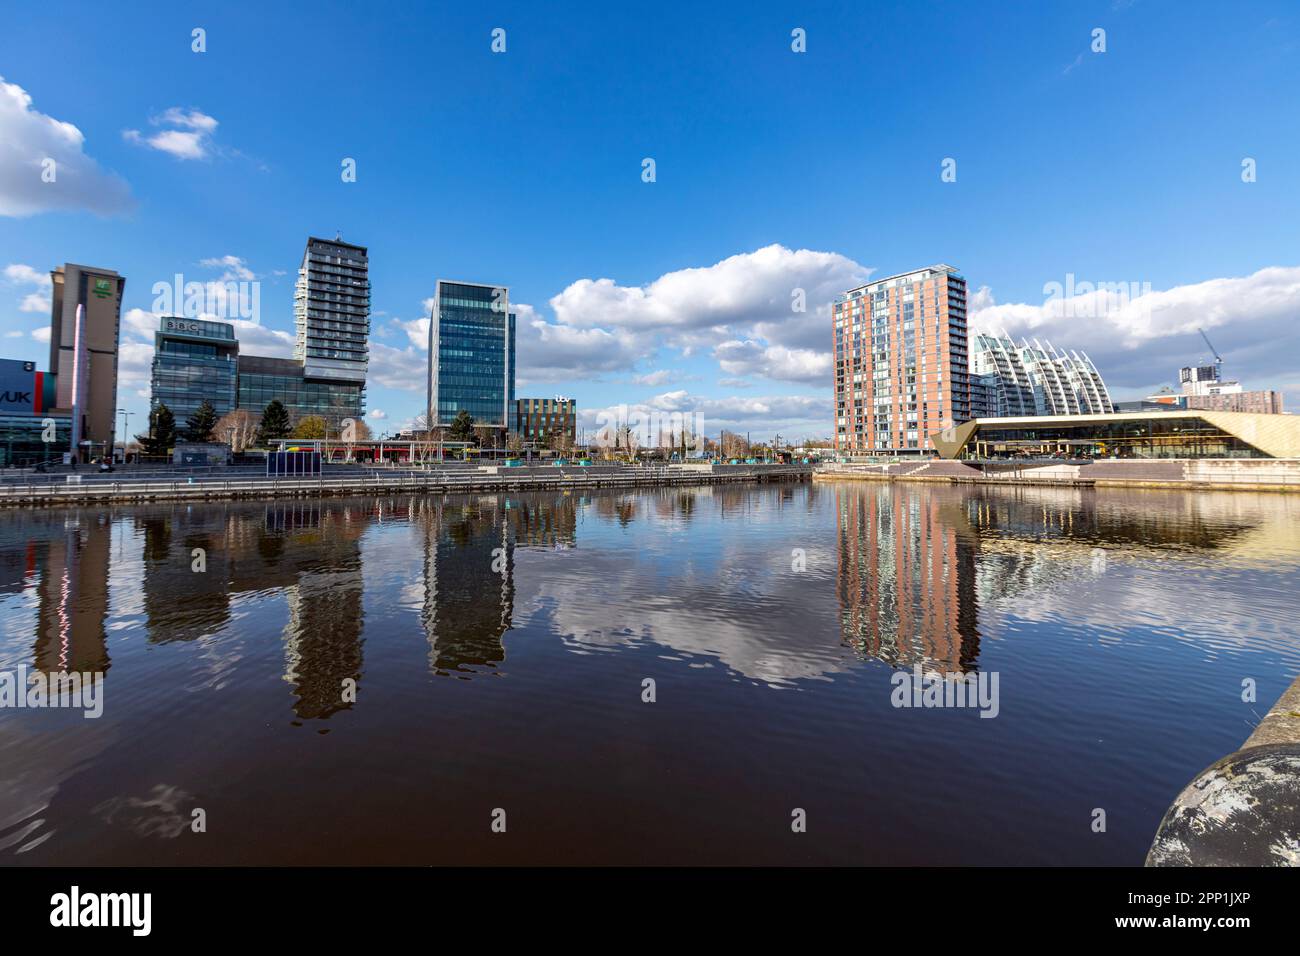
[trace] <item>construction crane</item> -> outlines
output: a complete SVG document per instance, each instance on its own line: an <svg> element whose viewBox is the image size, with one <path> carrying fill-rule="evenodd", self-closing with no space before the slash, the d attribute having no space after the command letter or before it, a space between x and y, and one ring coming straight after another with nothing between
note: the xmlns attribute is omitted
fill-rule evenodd
<svg viewBox="0 0 1300 956"><path fill-rule="evenodd" d="M1221 381L1222 377L1221 373L1223 361L1222 357L1218 354L1202 327L1197 329L1209 348L1211 353L1214 357L1215 363L1215 379Z"/></svg>

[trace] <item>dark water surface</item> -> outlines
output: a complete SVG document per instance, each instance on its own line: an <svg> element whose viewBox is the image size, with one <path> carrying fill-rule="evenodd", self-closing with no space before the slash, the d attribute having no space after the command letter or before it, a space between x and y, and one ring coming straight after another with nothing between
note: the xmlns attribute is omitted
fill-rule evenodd
<svg viewBox="0 0 1300 956"><path fill-rule="evenodd" d="M104 670L104 716L90 721L74 710L0 709L0 862L42 864L659 863L1139 864L1168 801L1200 769L1238 747L1300 668L1300 499L1283 495L952 488L909 484L824 483L612 492L0 511L0 669ZM917 662L926 674L997 674L1000 712L991 720L968 708L894 708L890 675ZM791 832L794 809L806 811L807 833ZM1256 681L1258 702L1242 702L1245 679ZM495 809L505 810L506 833L490 830ZM1106 832L1092 832L1095 808L1106 811ZM194 549L205 550L206 571L192 571ZM644 679L654 679L655 702L642 702ZM192 832L195 808L206 816L206 833Z"/></svg>

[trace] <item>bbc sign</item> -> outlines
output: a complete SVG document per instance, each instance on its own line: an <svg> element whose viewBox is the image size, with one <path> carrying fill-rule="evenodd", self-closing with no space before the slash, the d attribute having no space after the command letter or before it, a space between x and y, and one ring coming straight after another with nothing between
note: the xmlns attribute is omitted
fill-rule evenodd
<svg viewBox="0 0 1300 956"><path fill-rule="evenodd" d="M0 412L33 414L41 411L43 376L36 369L35 362L0 359Z"/></svg>

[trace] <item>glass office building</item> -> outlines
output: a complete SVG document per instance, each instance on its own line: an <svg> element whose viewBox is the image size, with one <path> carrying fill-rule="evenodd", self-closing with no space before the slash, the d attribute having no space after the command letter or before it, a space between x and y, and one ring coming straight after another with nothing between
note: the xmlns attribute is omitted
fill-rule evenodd
<svg viewBox="0 0 1300 956"><path fill-rule="evenodd" d="M279 400L286 408L293 423L308 415L318 415L326 419L332 427L338 427L344 418L360 418L364 415L365 383L328 381L307 378L302 364L296 360L242 355L238 358L238 406L259 417L271 400Z"/></svg>
<svg viewBox="0 0 1300 956"><path fill-rule="evenodd" d="M510 312L507 287L438 280L431 315L429 345L428 418L431 428L449 425L461 411L467 411L478 425L514 430L515 340L516 316Z"/></svg>
<svg viewBox="0 0 1300 956"><path fill-rule="evenodd" d="M232 324L171 316L161 317L159 331L155 333L155 350L152 368L151 411L163 403L171 410L179 426L183 427L205 399L211 403L219 418L237 407L238 344Z"/></svg>

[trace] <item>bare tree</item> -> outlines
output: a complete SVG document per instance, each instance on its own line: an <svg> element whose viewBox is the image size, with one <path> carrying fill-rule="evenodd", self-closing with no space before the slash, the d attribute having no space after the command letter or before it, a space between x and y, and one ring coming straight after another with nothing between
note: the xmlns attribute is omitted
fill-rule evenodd
<svg viewBox="0 0 1300 956"><path fill-rule="evenodd" d="M230 445L233 453L241 453L255 441L258 425L258 418L246 409L235 409L220 418L214 427L213 434L217 440Z"/></svg>

